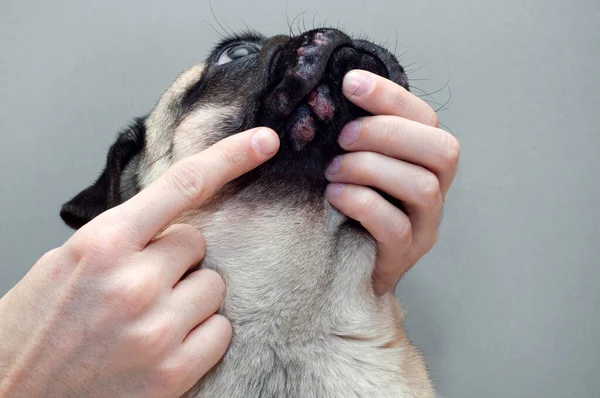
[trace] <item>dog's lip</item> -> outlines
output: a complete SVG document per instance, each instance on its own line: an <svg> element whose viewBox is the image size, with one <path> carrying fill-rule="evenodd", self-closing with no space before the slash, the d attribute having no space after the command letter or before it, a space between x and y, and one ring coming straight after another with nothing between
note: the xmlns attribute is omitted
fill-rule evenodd
<svg viewBox="0 0 600 398"><path fill-rule="evenodd" d="M283 77L271 92L271 96L274 101L272 111L275 111L277 117L287 119L297 107L308 100L311 93L321 85L325 76L329 60L334 52L341 47L351 45L352 39L339 31L330 30L322 32L316 32L311 39L296 49L296 63L285 72Z"/></svg>
<svg viewBox="0 0 600 398"><path fill-rule="evenodd" d="M318 119L325 122L330 121L333 117L335 112L335 108L331 98L331 90L327 84L320 84L310 91L307 97L307 104Z"/></svg>

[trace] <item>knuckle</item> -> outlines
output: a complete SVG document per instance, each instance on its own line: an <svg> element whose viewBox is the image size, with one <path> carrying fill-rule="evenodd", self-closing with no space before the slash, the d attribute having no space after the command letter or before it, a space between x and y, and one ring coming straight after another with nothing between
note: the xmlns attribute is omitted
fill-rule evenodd
<svg viewBox="0 0 600 398"><path fill-rule="evenodd" d="M415 252L416 257L422 256L432 250L439 238L439 230L436 229L434 233L427 237L416 242L414 242Z"/></svg>
<svg viewBox="0 0 600 398"><path fill-rule="evenodd" d="M175 240L179 248L193 249L198 252L204 252L206 243L205 238L201 231L189 224L174 224L169 227L161 237L162 238L170 237L170 239Z"/></svg>
<svg viewBox="0 0 600 398"><path fill-rule="evenodd" d="M403 89L398 89L393 96L392 99L395 109L401 110L405 109L410 105L409 102L409 98L406 91Z"/></svg>
<svg viewBox="0 0 600 398"><path fill-rule="evenodd" d="M245 157L242 153L234 147L228 147L222 149L221 154L222 162L226 165L226 169L230 169L233 170L238 169L243 162Z"/></svg>
<svg viewBox="0 0 600 398"><path fill-rule="evenodd" d="M436 229L434 234L433 234L429 248L430 251L438 241L439 239L439 229Z"/></svg>
<svg viewBox="0 0 600 398"><path fill-rule="evenodd" d="M157 370L156 375L154 378L156 385L155 387L160 391L163 391L167 393L172 393L176 391L187 390L189 382L189 375L190 371L184 363L177 363L175 364L171 363L166 365L161 365Z"/></svg>
<svg viewBox="0 0 600 398"><path fill-rule="evenodd" d="M420 178L419 185L419 190L422 202L424 206L429 207L434 207L441 203L442 198L439 181L436 176L432 173L429 172Z"/></svg>
<svg viewBox="0 0 600 398"><path fill-rule="evenodd" d="M403 218L396 222L393 226L390 232L390 238L392 242L404 244L404 243L412 241L412 230L411 223L407 219Z"/></svg>
<svg viewBox="0 0 600 398"><path fill-rule="evenodd" d="M230 342L232 337L233 331L232 325L228 318L220 314L211 315L212 321L215 326L215 328L219 330L218 339L219 337L217 344L222 344L226 347Z"/></svg>
<svg viewBox="0 0 600 398"><path fill-rule="evenodd" d="M379 201L380 197L374 192L369 190L364 192L360 205L361 212L364 218L368 218L374 215L377 211L380 205Z"/></svg>
<svg viewBox="0 0 600 398"><path fill-rule="evenodd" d="M171 182L174 188L186 201L193 202L201 198L206 190L207 179L206 178L206 174L201 166L190 161L184 160L173 166L170 175Z"/></svg>
<svg viewBox="0 0 600 398"><path fill-rule="evenodd" d="M67 254L73 258L86 258L92 262L95 266L100 266L104 264L108 266L112 264L119 253L123 253L123 248L127 243L127 232L124 227L115 223L105 223L87 231L81 235L73 236L73 239L68 241L63 247Z"/></svg>
<svg viewBox="0 0 600 398"><path fill-rule="evenodd" d="M60 252L66 251L68 255L69 253L69 249L68 247L62 248L63 247L59 247L50 250L42 255L35 264L42 264L48 262L53 262L54 259L62 253Z"/></svg>
<svg viewBox="0 0 600 398"><path fill-rule="evenodd" d="M93 231L93 233L88 236L87 245L87 251L96 251L102 253L106 253L114 251L116 247L118 247L122 244L124 235L125 235L123 228L114 224L104 224Z"/></svg>
<svg viewBox="0 0 600 398"><path fill-rule="evenodd" d="M105 300L113 306L121 309L128 314L139 314L148 308L154 301L158 295L160 285L157 277L147 272L147 275L142 275L120 276L117 281L111 282L105 292Z"/></svg>
<svg viewBox="0 0 600 398"><path fill-rule="evenodd" d="M205 238L201 231L189 224L179 224L178 227L180 233L185 239L189 241L189 244L193 245L194 247L203 248L205 244Z"/></svg>
<svg viewBox="0 0 600 398"><path fill-rule="evenodd" d="M373 152L359 152L357 153L352 153L347 155L351 160L342 165L345 169L346 174L349 176L355 175L367 180L372 181L378 178L380 174L375 166L378 164L377 154Z"/></svg>
<svg viewBox="0 0 600 398"><path fill-rule="evenodd" d="M439 123L439 118L436 112L428 106L426 112L424 116L424 121L427 125L438 128Z"/></svg>
<svg viewBox="0 0 600 398"><path fill-rule="evenodd" d="M451 134L447 133L447 138L444 147L444 152L443 156L447 165L454 168L458 165L460 154L460 145L457 139Z"/></svg>
<svg viewBox="0 0 600 398"><path fill-rule="evenodd" d="M202 276L205 280L207 288L206 294L212 297L219 298L219 303L224 299L225 295L226 288L224 280L222 278L216 271L208 269L203 269L200 271Z"/></svg>
<svg viewBox="0 0 600 398"><path fill-rule="evenodd" d="M171 330L165 322L156 322L156 323L145 327L130 331L127 337L126 342L129 346L133 347L138 351L156 355L160 355L170 345L171 337Z"/></svg>
<svg viewBox="0 0 600 398"><path fill-rule="evenodd" d="M381 138L386 140L387 142L391 142L398 134L400 130L398 123L398 118L396 117L385 116L380 118L381 122Z"/></svg>

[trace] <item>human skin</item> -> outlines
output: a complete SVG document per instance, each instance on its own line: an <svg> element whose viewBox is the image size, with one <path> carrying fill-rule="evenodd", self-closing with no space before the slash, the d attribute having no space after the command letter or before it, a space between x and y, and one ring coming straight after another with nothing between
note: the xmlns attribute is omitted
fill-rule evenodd
<svg viewBox="0 0 600 398"><path fill-rule="evenodd" d="M344 77L343 92L350 101L375 115L362 118L345 126L339 137L339 143L348 153L333 160L326 172L326 176L330 182L326 192L330 203L350 217L360 222L377 241L378 257L373 281L376 294L383 294L393 289L401 277L424 255L429 252L438 239L438 229L445 197L456 174L460 150L459 143L453 135L439 128L437 115L428 104L393 82L366 71L351 71ZM404 207L404 213L371 188L376 188L401 201Z"/></svg>

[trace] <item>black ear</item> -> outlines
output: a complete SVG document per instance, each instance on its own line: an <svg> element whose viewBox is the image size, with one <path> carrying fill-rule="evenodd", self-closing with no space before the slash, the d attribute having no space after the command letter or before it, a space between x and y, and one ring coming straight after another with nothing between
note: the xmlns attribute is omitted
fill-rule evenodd
<svg viewBox="0 0 600 398"><path fill-rule="evenodd" d="M96 182L81 192L63 206L60 212L60 216L65 223L72 228L78 229L91 220L106 210L115 206L122 202L120 189L122 172L133 157L141 152L144 145L145 133L144 118L138 118L130 127L119 134L117 139L108 152L105 168Z"/></svg>

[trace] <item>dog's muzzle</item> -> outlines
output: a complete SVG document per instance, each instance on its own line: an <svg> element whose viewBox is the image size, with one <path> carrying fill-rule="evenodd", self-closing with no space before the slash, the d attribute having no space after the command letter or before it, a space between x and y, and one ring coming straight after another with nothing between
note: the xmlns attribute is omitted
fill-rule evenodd
<svg viewBox="0 0 600 398"><path fill-rule="evenodd" d="M265 102L273 119L288 121L284 129L288 132L296 150L301 150L307 144L313 141L318 132L329 131L332 123L341 117L348 118L348 105L339 110L340 105L346 102L341 90L341 83L344 75L352 69L364 69L391 79L406 87L406 75L393 56L381 48L363 40L354 40L342 32L334 29L317 29L296 37L289 38L275 37L270 45L276 47L271 53L269 69L274 83Z"/></svg>

